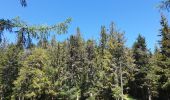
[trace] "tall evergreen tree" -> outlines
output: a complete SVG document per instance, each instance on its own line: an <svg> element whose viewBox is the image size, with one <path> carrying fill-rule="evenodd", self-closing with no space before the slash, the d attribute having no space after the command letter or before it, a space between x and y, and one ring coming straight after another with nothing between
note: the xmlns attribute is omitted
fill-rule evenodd
<svg viewBox="0 0 170 100"><path fill-rule="evenodd" d="M68 73L66 70L67 66L68 47L67 42L65 41L61 43L62 42L57 42L55 37L53 37L51 41L51 45L47 48L50 58L50 62L51 70L49 72L50 79L52 80L52 84L54 84L55 91L58 93L56 94L55 98L66 99L67 93L66 94L68 87L67 89L66 80L68 76L69 78Z"/></svg>
<svg viewBox="0 0 170 100"><path fill-rule="evenodd" d="M95 98L96 93L97 91L95 87L96 85L97 79L96 77L97 69L95 65L95 60L96 56L95 49L95 45L94 40L88 40L86 43L86 49L85 47L86 51L86 63L87 61L86 68L87 71L86 72L87 77L85 78L87 78L85 82L86 83L85 87L86 85L86 97L88 97L90 99L94 100Z"/></svg>
<svg viewBox="0 0 170 100"><path fill-rule="evenodd" d="M126 49L124 45L125 42L124 35L123 33L117 31L113 23L111 23L110 31L109 46L109 52L110 50L112 65L111 63L112 74L114 74L114 80L112 80L112 85L115 87L112 87L112 89L113 97L118 100L119 99L123 100L124 95L123 91L124 93L124 87L125 83L124 85L125 80L123 76L124 74L124 72L127 66L126 65L126 53L125 51Z"/></svg>
<svg viewBox="0 0 170 100"><path fill-rule="evenodd" d="M140 35L139 35L136 42L134 43L133 48L133 57L135 60L135 62L134 62L136 66L135 70L136 70L134 74L134 79L130 87L131 89L130 91L131 95L137 98L145 100L148 100L147 91L148 93L147 88L147 86L145 84L145 80L147 73L149 69L149 56L148 51L146 45L145 38Z"/></svg>
<svg viewBox="0 0 170 100"><path fill-rule="evenodd" d="M4 53L2 57L4 58L0 61L0 77L1 82L0 82L2 91L1 98L6 100L10 100L12 95L12 90L13 92L12 88L15 86L13 85L14 79L15 81L18 76L19 68L20 68L19 57L20 49L19 49L14 45L9 45L5 52Z"/></svg>
<svg viewBox="0 0 170 100"><path fill-rule="evenodd" d="M161 18L161 25L162 27L160 31L160 35L161 39L159 43L160 43L160 53L158 57L158 62L160 63L157 63L160 68L161 68L159 72L160 77L159 82L159 98L160 100L163 99L169 100L170 98L170 80L169 82L170 78L170 66L169 68L170 64L170 27L169 27L167 19L166 20L165 16L162 15Z"/></svg>
<svg viewBox="0 0 170 100"><path fill-rule="evenodd" d="M56 95L54 88L54 86L51 81L48 73L50 70L49 61L49 57L46 50L40 49L39 49L35 48L30 55L29 53L27 57L23 59L22 63L22 67L20 69L19 75L15 81L13 82L15 87L14 86L13 90L14 91L12 97L14 99L23 99L21 100L28 99L44 100L51 99Z"/></svg>
<svg viewBox="0 0 170 100"><path fill-rule="evenodd" d="M99 45L97 49L97 54L96 58L97 62L96 60L97 72L98 70L97 75L98 79L96 84L98 88L98 90L100 90L97 96L97 99L110 99L112 98L112 94L110 89L109 82L108 83L109 79L107 74L108 69L109 71L110 59L110 54L108 50L108 36L107 31L105 26L102 26L101 29L100 37L100 41Z"/></svg>
<svg viewBox="0 0 170 100"><path fill-rule="evenodd" d="M74 91L71 98L73 97L74 98L78 98L76 99L80 98L80 95L83 96L83 91L85 87L83 86L83 82L85 77L84 74L86 70L85 69L85 53L84 42L81 37L80 33L80 29L78 27L77 30L77 34L74 36L70 36L69 45L69 49L68 64L67 69L70 75L69 74L68 82L67 82L70 89L72 90L76 89L77 90L74 94Z"/></svg>

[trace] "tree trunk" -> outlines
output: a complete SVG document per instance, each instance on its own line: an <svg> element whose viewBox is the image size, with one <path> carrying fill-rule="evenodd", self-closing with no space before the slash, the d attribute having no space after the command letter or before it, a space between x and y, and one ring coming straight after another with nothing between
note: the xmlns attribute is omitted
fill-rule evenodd
<svg viewBox="0 0 170 100"><path fill-rule="evenodd" d="M123 84L122 71L122 64L120 62L120 75L121 87L121 100L123 100Z"/></svg>
<svg viewBox="0 0 170 100"><path fill-rule="evenodd" d="M152 100L152 96L151 95L149 87L148 89L148 100Z"/></svg>
<svg viewBox="0 0 170 100"><path fill-rule="evenodd" d="M75 100L79 100L79 97L77 93L77 99Z"/></svg>
<svg viewBox="0 0 170 100"><path fill-rule="evenodd" d="M153 100L150 98L152 98L150 94L149 95L149 100Z"/></svg>

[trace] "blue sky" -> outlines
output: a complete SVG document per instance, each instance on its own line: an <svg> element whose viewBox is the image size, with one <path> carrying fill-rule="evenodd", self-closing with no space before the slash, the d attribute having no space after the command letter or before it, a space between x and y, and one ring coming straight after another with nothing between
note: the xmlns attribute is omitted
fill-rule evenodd
<svg viewBox="0 0 170 100"><path fill-rule="evenodd" d="M159 38L157 36L159 33L160 25L159 20L160 22L160 13L157 7L160 1L161 0L27 0L28 2L28 7L24 8L19 4L19 0L1 0L0 7L0 18L10 19L16 17L16 16L20 16L22 20L26 21L30 24L49 24L49 25L64 21L66 18L70 17L73 19L68 31L68 33L64 35L57 36L57 39L60 40L66 39L70 34L74 34L76 29L76 27L80 27L82 35L86 40L90 38L96 39L100 39L99 38L100 29L101 25L106 25L106 27L109 27L109 24L113 21L120 30L125 32L125 36L127 40L126 45L129 47L133 46L132 45L139 33L144 36L145 36L147 43L149 49L150 47L153 51L153 49ZM165 15L170 19L170 15L166 12L165 11ZM14 40L15 36L11 35L10 40Z"/></svg>

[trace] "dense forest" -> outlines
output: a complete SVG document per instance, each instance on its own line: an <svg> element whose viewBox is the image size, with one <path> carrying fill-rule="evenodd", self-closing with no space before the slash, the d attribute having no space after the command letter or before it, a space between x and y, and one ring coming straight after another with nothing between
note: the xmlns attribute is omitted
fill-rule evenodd
<svg viewBox="0 0 170 100"><path fill-rule="evenodd" d="M148 49L145 38L139 34L131 49L125 45L126 41L125 33L119 30L113 22L110 23L110 27L101 26L101 29L99 41L92 39L86 40L82 38L80 28L76 28L76 34L71 36L67 39L62 41L58 41L55 35L49 35L55 32L58 34L67 33L71 19L69 18L65 21L61 23L49 26L39 25L29 25L18 17L13 19L0 19L0 99L3 100L170 100L170 28L168 20L162 13L161 16L160 23L161 27L158 36L160 39L155 47L154 53ZM9 43L3 35L7 32L11 34L16 34L16 43ZM170 5L170 0L164 0L159 8L169 11ZM26 0L21 0L22 6L26 7L27 5ZM33 42L34 39L37 43Z"/></svg>

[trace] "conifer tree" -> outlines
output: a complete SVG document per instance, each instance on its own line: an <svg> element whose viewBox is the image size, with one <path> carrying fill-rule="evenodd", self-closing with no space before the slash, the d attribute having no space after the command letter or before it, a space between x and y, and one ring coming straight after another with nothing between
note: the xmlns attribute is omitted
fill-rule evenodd
<svg viewBox="0 0 170 100"><path fill-rule="evenodd" d="M13 85L14 79L15 81L18 76L18 74L20 66L19 59L18 60L19 56L19 53L22 51L19 49L14 45L10 45L5 49L7 50L2 53L4 53L2 57L4 58L2 60L1 58L0 65L0 79L1 77L0 81L2 94L1 93L1 98L7 100L11 99L12 94L13 90L11 89L15 86Z"/></svg>
<svg viewBox="0 0 170 100"><path fill-rule="evenodd" d="M54 36L51 41L51 45L48 47L48 51L50 58L50 66L52 67L49 73L50 77L51 81L52 79L52 84L54 84L55 91L58 93L56 94L55 98L66 99L67 93L66 95L67 89L66 80L68 76L68 72L66 70L67 66L67 62L68 50L67 42L65 41L61 43L56 41L56 39Z"/></svg>
<svg viewBox="0 0 170 100"><path fill-rule="evenodd" d="M30 55L29 53L27 57L23 59L22 66L20 69L19 75L15 81L14 82L15 87L13 89L14 92L12 96L11 95L12 99L32 99L41 100L52 99L56 94L54 90L54 86L51 81L48 73L50 70L49 61L49 57L46 51L42 49L37 49L37 48L33 50L32 51Z"/></svg>
<svg viewBox="0 0 170 100"><path fill-rule="evenodd" d="M139 35L136 42L134 43L133 48L133 57L135 61L134 62L136 66L135 68L134 79L130 87L131 91L130 91L132 96L145 100L149 99L148 98L147 94L148 90L146 89L149 87L145 86L148 84L145 84L146 80L145 78L146 78L150 65L149 67L149 55L146 45L145 38L140 35Z"/></svg>
<svg viewBox="0 0 170 100"><path fill-rule="evenodd" d="M85 77L84 75L86 70L85 69L85 53L84 42L81 37L80 29L78 27L77 30L77 34L74 36L70 36L69 44L69 48L68 53L69 51L68 61L67 70L69 73L70 74L68 80L68 85L70 90L77 90L74 94L74 91L71 98L73 97L74 98L78 98L76 99L80 98L80 95L83 96L83 87L84 89L83 82Z"/></svg>
<svg viewBox="0 0 170 100"><path fill-rule="evenodd" d="M109 70L110 60L110 54L108 50L108 35L106 29L105 25L104 27L103 25L101 28L100 38L100 42L99 45L97 49L96 59L97 61L96 60L97 71L96 76L97 74L98 79L96 84L98 88L98 90L100 90L97 96L97 99L111 99L112 97L109 86L109 84L108 80L109 80L107 76L107 71Z"/></svg>
<svg viewBox="0 0 170 100"><path fill-rule="evenodd" d="M170 29L168 23L168 22L165 16L162 15L161 18L161 22L160 22L162 27L160 31L160 35L159 35L161 38L160 43L159 41L160 45L160 55L158 57L158 62L160 63L157 63L160 68L159 75L160 75L159 84L158 91L159 89L159 99L168 99L166 100L170 99L170 95L169 97L170 91L170 80L169 82L170 78L170 66L169 68L170 64Z"/></svg>
<svg viewBox="0 0 170 100"><path fill-rule="evenodd" d="M111 23L110 32L109 45L109 49L111 56L112 65L111 66L112 71L115 71L111 73L113 74L114 72L114 79L112 83L114 87L112 87L113 97L118 100L119 99L123 100L124 94L123 95L124 88L124 84L125 86L124 82L125 80L123 79L123 75L124 71L126 68L126 56L125 49L126 49L124 45L125 40L124 39L124 34L120 32L118 32L115 28L115 27L113 23Z"/></svg>
<svg viewBox="0 0 170 100"><path fill-rule="evenodd" d="M160 69L157 65L158 61L157 60L159 59L157 59L159 55L159 50L156 46L155 49L153 56L149 59L150 64L149 62L150 66L149 64L149 70L147 72L147 76L145 78L145 84L143 85L147 86L147 92L148 98L146 99L151 100L157 100L158 98L158 93L159 95L158 90L158 83L159 75L157 75L157 71L158 73Z"/></svg>

